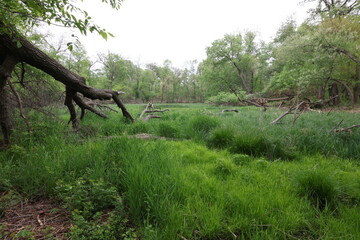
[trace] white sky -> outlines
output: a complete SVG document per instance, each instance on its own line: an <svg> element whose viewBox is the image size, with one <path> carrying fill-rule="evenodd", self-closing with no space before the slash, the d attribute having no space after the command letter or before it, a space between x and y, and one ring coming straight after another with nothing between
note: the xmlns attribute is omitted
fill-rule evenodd
<svg viewBox="0 0 360 240"><path fill-rule="evenodd" d="M91 57L95 57L98 52L109 52L116 53L139 64L153 63L162 64L165 59L171 60L174 66L182 68L185 62L196 59L200 61L206 57L205 49L215 40L221 38L228 33L235 33L247 30L256 31L261 40L270 41L280 26L288 17L293 16L300 23L305 19L307 9L311 6L298 4L301 0L171 0L125 0L120 10L116 11L109 6L104 4L99 0L85 0L84 7L96 23L115 35L115 38L111 38L106 41L94 33L80 38L88 53Z"/></svg>

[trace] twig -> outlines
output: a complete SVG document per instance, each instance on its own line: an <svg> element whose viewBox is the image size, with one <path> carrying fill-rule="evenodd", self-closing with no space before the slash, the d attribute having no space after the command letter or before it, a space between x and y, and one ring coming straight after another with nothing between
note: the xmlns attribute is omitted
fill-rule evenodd
<svg viewBox="0 0 360 240"><path fill-rule="evenodd" d="M177 234L178 237L183 240L187 240L188 239L183 236L179 234Z"/></svg>
<svg viewBox="0 0 360 240"><path fill-rule="evenodd" d="M10 87L11 90L15 96L18 104L20 115L21 119L22 117L27 127L28 132L30 133L31 131L31 127L29 122L27 118L24 113L22 101L20 96L11 82L10 80L8 83Z"/></svg>
<svg viewBox="0 0 360 240"><path fill-rule="evenodd" d="M37 220L40 226L41 226L45 225L41 222L40 218L40 215L38 213L37 218Z"/></svg>

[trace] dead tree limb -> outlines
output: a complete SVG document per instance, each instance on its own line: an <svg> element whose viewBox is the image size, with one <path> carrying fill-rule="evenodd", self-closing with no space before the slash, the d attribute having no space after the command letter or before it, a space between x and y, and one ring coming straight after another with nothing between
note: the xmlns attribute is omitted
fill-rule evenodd
<svg viewBox="0 0 360 240"><path fill-rule="evenodd" d="M76 91L68 87L66 87L66 93L64 105L66 105L68 109L70 114L70 118L68 122L69 124L71 121L73 129L78 129L79 127L79 122L77 118L75 107L73 103L73 99L76 94Z"/></svg>
<svg viewBox="0 0 360 240"><path fill-rule="evenodd" d="M289 114L292 114L290 113L294 110L291 108L289 109L287 109L289 110L277 118L273 121L272 120L271 124L278 124L279 121L284 117Z"/></svg>
<svg viewBox="0 0 360 240"><path fill-rule="evenodd" d="M154 106L150 101L146 106L142 113L140 115L139 119L141 119L145 113L149 112L149 108L152 108L150 109L154 110Z"/></svg>
<svg viewBox="0 0 360 240"><path fill-rule="evenodd" d="M298 111L301 106L306 102L302 101L301 103L297 105L295 110L294 117L292 125L294 126L297 119L299 118L302 113L302 112L301 110L299 114L298 115Z"/></svg>
<svg viewBox="0 0 360 240"><path fill-rule="evenodd" d="M334 129L330 131L332 132L347 132L351 133L353 128L355 128L360 127L360 124L356 124L358 125L353 125L349 127L345 128Z"/></svg>
<svg viewBox="0 0 360 240"><path fill-rule="evenodd" d="M82 119L84 116L83 111L88 110L103 118L108 118L108 116L92 107L84 102L84 100L77 94L75 94L73 98L73 99L77 105L81 108L82 112L80 119Z"/></svg>
<svg viewBox="0 0 360 240"><path fill-rule="evenodd" d="M286 115L290 114L294 114L293 112L295 109L295 116L293 122L293 126L296 120L299 116L297 118L296 116L298 113L298 111L305 102L302 102L296 105L291 106L288 110L289 111L287 111L270 123L273 124L278 124L280 120L286 116Z"/></svg>
<svg viewBox="0 0 360 240"><path fill-rule="evenodd" d="M221 113L228 112L240 112L236 109L223 109L221 112Z"/></svg>
<svg viewBox="0 0 360 240"><path fill-rule="evenodd" d="M330 132L332 132L340 126L344 120L343 118Z"/></svg>
<svg viewBox="0 0 360 240"><path fill-rule="evenodd" d="M144 121L148 121L149 119L156 118L162 118L160 116L150 115L147 116L142 119Z"/></svg>
<svg viewBox="0 0 360 240"><path fill-rule="evenodd" d="M19 110L19 114L20 116L24 121L27 127L28 132L31 132L31 127L29 122L24 112L23 107L22 101L20 96L11 82L10 80L8 83L10 87L11 90L15 96L16 99L18 104Z"/></svg>
<svg viewBox="0 0 360 240"><path fill-rule="evenodd" d="M90 106L97 107L101 109L102 108L108 109L108 110L118 113L118 111L104 104L98 103L100 102L90 101L86 101L85 103Z"/></svg>

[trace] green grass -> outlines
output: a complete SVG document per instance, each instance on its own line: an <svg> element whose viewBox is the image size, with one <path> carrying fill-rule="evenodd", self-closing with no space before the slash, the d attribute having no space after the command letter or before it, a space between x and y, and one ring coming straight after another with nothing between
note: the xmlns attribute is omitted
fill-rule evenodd
<svg viewBox="0 0 360 240"><path fill-rule="evenodd" d="M261 111L255 108L241 108L239 113L220 113L221 108L200 104L161 105L162 109L171 107L171 111L161 114L162 118L129 124L118 114L109 114L112 118L104 120L88 114L79 132L74 133L67 125L48 119L37 125L34 133L24 134L20 130L14 133L14 144L9 150L0 152L0 193L8 193L25 198L56 197L74 213L75 228L72 233L73 239L82 237L91 238L109 236L121 239L120 234L134 235L132 228L127 230L124 221L116 217L107 224L106 230L100 230L96 218L98 212L111 210L113 214L129 220L136 229L136 235L143 239L295 239L331 239L335 238L360 239L360 170L359 165L360 151L357 145L360 135L360 131L355 129L352 134L346 133L334 134L329 131L341 120L349 126L357 122L358 115L346 113L304 113L292 127L292 117L286 118L280 126L269 123L282 113L278 110ZM127 137L138 133L146 133L166 137L166 140L145 140ZM128 105L130 110L137 118L143 109L144 105ZM0 206L6 206L6 199L0 199ZM121 197L120 210L117 203Z"/></svg>

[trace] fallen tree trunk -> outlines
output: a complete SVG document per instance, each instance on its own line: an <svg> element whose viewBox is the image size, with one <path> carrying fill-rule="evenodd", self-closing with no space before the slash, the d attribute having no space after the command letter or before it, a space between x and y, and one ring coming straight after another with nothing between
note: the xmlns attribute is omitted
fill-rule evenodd
<svg viewBox="0 0 360 240"><path fill-rule="evenodd" d="M347 132L351 133L353 128L355 128L360 127L360 124L356 124L358 125L353 125L349 127L336 129L331 130L331 132Z"/></svg>
<svg viewBox="0 0 360 240"><path fill-rule="evenodd" d="M221 113L228 112L240 112L236 109L223 109L221 112Z"/></svg>
<svg viewBox="0 0 360 240"><path fill-rule="evenodd" d="M4 143L8 144L11 131L11 121L9 116L8 95L8 91L6 87L11 78L12 73L16 64L22 62L24 62L50 75L56 80L62 82L66 87L66 93L65 104L68 108L70 113L70 121L75 129L79 126L73 101L77 103L83 110L86 109L91 111L100 116L104 117L107 116L95 110L84 102L77 93L79 92L84 96L91 99L108 100L112 99L122 111L124 117L125 117L133 121L135 121L124 105L118 97L121 92L117 91L102 89L95 89L85 84L85 79L77 74L69 70L57 61L46 54L16 32L11 33L0 33L0 118L0 122L4 138ZM0 27L4 26L0 21Z"/></svg>

